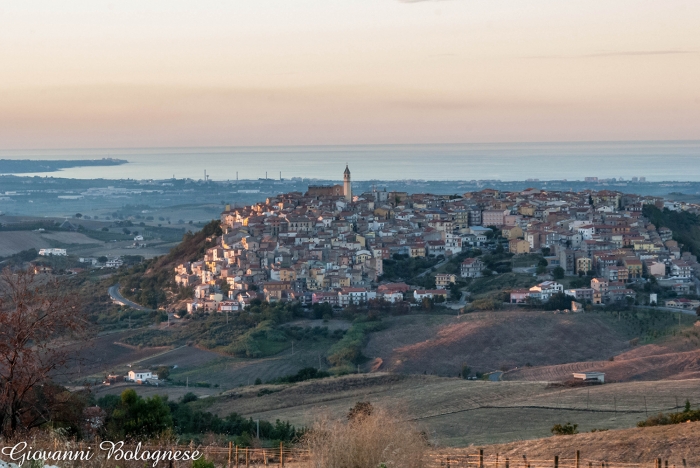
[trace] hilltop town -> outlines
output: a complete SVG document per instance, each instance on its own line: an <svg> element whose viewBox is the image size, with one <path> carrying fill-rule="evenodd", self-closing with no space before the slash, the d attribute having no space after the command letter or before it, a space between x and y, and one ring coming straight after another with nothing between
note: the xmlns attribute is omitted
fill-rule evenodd
<svg viewBox="0 0 700 468"><path fill-rule="evenodd" d="M699 306L699 301L678 297L696 293L699 268L696 256L678 244L669 228L652 224L642 211L647 206L674 211L687 210L697 212L698 206L665 201L661 197L626 194L611 190L574 192L548 191L532 188L515 192L488 189L456 195L415 194L375 189L354 195L350 171L346 166L343 184L310 186L305 193L292 192L267 198L265 202L238 208L227 206L221 215L222 234L201 260L177 265L175 283L194 289L194 297L185 304L188 312L240 311L256 299L272 302L298 301L305 304L327 303L340 308L380 298L391 303L465 301L458 288L464 279L496 275L512 270L491 269L480 257L483 253L508 254L525 257L537 252L542 258L538 265L518 271L536 276L542 281L529 288L509 290L510 303L545 302L558 294L567 294L575 304L603 304L629 300L657 306L657 294L647 294L642 300L633 285L651 281L668 292L666 306L689 309ZM424 274L435 281L435 287L386 281L384 269L385 263L404 259L426 259ZM558 280L567 276L583 276L588 284L567 288ZM438 272L442 264L459 259L459 270L454 273Z"/></svg>

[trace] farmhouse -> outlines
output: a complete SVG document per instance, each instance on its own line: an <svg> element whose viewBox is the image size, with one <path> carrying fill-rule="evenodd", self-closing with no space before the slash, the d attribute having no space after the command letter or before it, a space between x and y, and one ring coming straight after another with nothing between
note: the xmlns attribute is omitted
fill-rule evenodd
<svg viewBox="0 0 700 468"><path fill-rule="evenodd" d="M433 299L437 297L441 297L446 300L447 296L447 291L443 289L438 289L434 290L414 290L414 298L417 302L425 298Z"/></svg>
<svg viewBox="0 0 700 468"><path fill-rule="evenodd" d="M143 382L147 380L156 380L159 378L155 375L149 370L130 370L127 375L127 379L136 382Z"/></svg>

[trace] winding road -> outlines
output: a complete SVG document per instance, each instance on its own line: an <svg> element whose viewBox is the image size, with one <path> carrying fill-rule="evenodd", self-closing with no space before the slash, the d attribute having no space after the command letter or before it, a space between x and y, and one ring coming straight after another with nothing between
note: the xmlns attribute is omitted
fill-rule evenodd
<svg viewBox="0 0 700 468"><path fill-rule="evenodd" d="M130 307L137 310L146 311L152 311L152 309L147 308L125 298L120 294L119 289L120 284L116 284L107 289L111 299L115 302L122 305Z"/></svg>

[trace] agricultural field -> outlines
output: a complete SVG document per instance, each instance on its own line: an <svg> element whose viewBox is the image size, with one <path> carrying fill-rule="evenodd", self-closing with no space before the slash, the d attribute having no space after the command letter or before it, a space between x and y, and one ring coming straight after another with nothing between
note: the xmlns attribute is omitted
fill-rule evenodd
<svg viewBox="0 0 700 468"><path fill-rule="evenodd" d="M105 375L111 373L126 373L129 364L136 364L144 359L168 350L170 348L139 348L123 344L121 341L136 331L128 330L114 333L108 333L97 336L84 345L80 347L70 368L61 375L57 376L57 381L78 383L85 380L96 381L102 381Z"/></svg>
<svg viewBox="0 0 700 468"><path fill-rule="evenodd" d="M586 361L601 361L630 349L630 340L635 336L624 322L619 323L599 314L556 314L552 312L512 310L501 311L472 313L459 316L416 315L384 319L389 328L372 334L363 353L370 358L380 358L383 363L379 370L404 373L425 373L456 377L466 365L473 373L528 367Z"/></svg>
<svg viewBox="0 0 700 468"><path fill-rule="evenodd" d="M48 248L52 246L48 239L46 239L37 232L25 231L2 231L0 234L0 257L4 257L16 254L16 253L33 248L38 250L42 248Z"/></svg>
<svg viewBox="0 0 700 468"><path fill-rule="evenodd" d="M571 422L579 425L579 430L630 428L648 415L671 411L688 399L695 409L700 402L700 380L641 382L631 382L572 388L555 386L542 382L488 382L418 375L406 376L378 373L319 380L287 385L245 387L227 392L212 403L209 410L218 414L227 414L232 411L255 418L288 420L295 425L308 425L322 415L341 418L357 401L366 401L402 415L426 431L436 444L450 446L510 442L516 440L547 437L553 425ZM528 421L516 426L512 421Z"/></svg>
<svg viewBox="0 0 700 468"><path fill-rule="evenodd" d="M42 238L46 239L50 242L52 241L64 245L72 245L99 244L100 242L85 235L85 234L77 232L61 231L51 232L53 231L48 231L41 234Z"/></svg>

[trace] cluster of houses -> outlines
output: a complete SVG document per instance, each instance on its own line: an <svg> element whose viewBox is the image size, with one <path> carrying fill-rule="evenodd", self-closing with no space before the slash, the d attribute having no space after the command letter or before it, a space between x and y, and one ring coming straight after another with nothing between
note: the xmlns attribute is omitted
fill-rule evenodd
<svg viewBox="0 0 700 468"><path fill-rule="evenodd" d="M561 284L548 281L526 291L515 291L510 300L522 303L528 296L544 300L557 292L565 292L578 300L608 302L632 293L625 284L647 275L655 276L678 292L688 292L692 284L692 276L700 271L696 258L681 251L667 228L657 229L641 215L644 204L663 206L663 199L624 194L612 191L552 192L530 189L519 192L502 192L490 189L466 193L462 196L407 193L375 189L353 196L349 170L346 166L343 185L309 186L308 191L281 194L254 205L242 207L227 207L221 215L222 235L211 239L216 245L208 249L201 260L178 265L175 269L177 284L194 289L194 298L187 305L188 311L239 311L255 299L312 303L326 302L341 307L380 298L392 302L408 299L447 297L447 288L456 281L455 275L436 275L436 290L410 290L406 284L380 284L384 262L397 254L411 257L452 256L472 247L481 247L497 233L504 237L509 250L516 254L546 251L550 269L560 265L567 275L594 272L598 275L590 288L563 291ZM461 264L460 277L469 278L480 277L485 267L479 258L468 258Z"/></svg>

